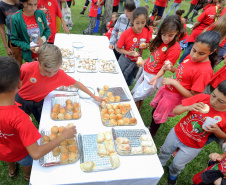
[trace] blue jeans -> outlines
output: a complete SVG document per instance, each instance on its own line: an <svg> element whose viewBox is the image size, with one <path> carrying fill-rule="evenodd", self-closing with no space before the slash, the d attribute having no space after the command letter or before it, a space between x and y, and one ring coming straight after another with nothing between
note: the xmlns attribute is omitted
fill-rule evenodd
<svg viewBox="0 0 226 185"><path fill-rule="evenodd" d="M173 9L174 8L175 8L174 11L174 16L179 7L181 3L175 3L174 1L170 8L166 16L165 17L165 18L169 16L169 15Z"/></svg>
<svg viewBox="0 0 226 185"><path fill-rule="evenodd" d="M33 162L33 160L29 154L27 156L19 161L16 162L23 166L31 166Z"/></svg>
<svg viewBox="0 0 226 185"><path fill-rule="evenodd" d="M179 64L181 64L181 63L187 55L189 55L194 44L194 42L189 42L186 49L185 50L183 54L180 59Z"/></svg>

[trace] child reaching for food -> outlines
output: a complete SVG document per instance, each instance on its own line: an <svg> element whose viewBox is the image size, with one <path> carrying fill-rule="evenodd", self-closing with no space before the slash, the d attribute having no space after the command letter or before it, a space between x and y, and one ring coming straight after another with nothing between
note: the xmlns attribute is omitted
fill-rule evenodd
<svg viewBox="0 0 226 185"><path fill-rule="evenodd" d="M132 17L132 27L131 27L123 32L119 39L117 43L116 49L122 54L119 59L118 62L125 79L128 85L129 80L128 78L131 73L136 66L137 68L136 62L138 58L138 57L142 56L142 51L147 48L152 36L152 30L148 27L146 23L148 15L147 9L143 7L139 7L134 10Z"/></svg>
<svg viewBox="0 0 226 185"><path fill-rule="evenodd" d="M178 58L179 58L180 54L180 46L178 42L177 43L178 36L180 32L181 26L181 22L179 18L177 16L173 15L166 18L163 22L159 29L158 33L154 40L151 43L149 47L151 53L149 58L143 61L143 72L137 82L132 91L134 100L136 103L138 110L140 111L143 104L144 98L145 100L148 96L152 96L156 90L160 88L161 84L162 78L158 79L156 84L154 88L153 86L148 84L149 80L156 76L159 71L167 60L169 60L173 66Z"/></svg>
<svg viewBox="0 0 226 185"><path fill-rule="evenodd" d="M37 61L30 63L26 63L22 65L21 70L21 76L20 80L22 81L22 86L17 93L15 98L17 105L29 115L30 115L32 112L39 124L42 109L43 101L46 96L52 91L61 86L68 86L72 85L75 87L80 89L89 95L95 100L100 102L105 101L103 98L95 96L92 92L87 89L83 84L75 80L71 77L66 74L63 70L59 69L62 64L62 55L60 50L56 45L47 44L40 47L38 52L38 56L39 61Z"/></svg>
<svg viewBox="0 0 226 185"><path fill-rule="evenodd" d="M201 152L202 148L208 140L208 136L213 133L216 137L224 139L226 138L226 126L225 122L226 116L226 81L221 82L213 92L212 95L200 94L193 96L182 101L182 104L177 106L173 111L174 114L179 115L188 112L186 116L181 119L174 128L172 128L160 150L159 157L162 166L165 166L167 162L176 149L179 148L178 152L174 158L172 163L169 167L169 171L168 184L176 184L177 177L185 167L185 165L193 159Z"/></svg>
<svg viewBox="0 0 226 185"><path fill-rule="evenodd" d="M15 177L17 170L17 163L21 165L24 172L24 176L25 180L29 181L33 159L38 160L39 159L59 145L63 140L73 138L76 133L76 130L74 126L70 128L66 129L54 139L48 143L39 146L37 142L41 137L41 135L37 129L31 121L28 115L23 112L15 103L15 95L22 84L20 80L20 67L17 61L11 57L0 56L0 149L0 161L4 161L7 162L9 169L9 177Z"/></svg>
<svg viewBox="0 0 226 185"><path fill-rule="evenodd" d="M170 69L171 72L177 72L170 78L165 78L161 81L163 85L157 93L151 103L152 108L153 106L152 117L152 122L150 127L150 131L153 137L154 137L161 124L167 121L167 117L172 117L177 116L173 113L173 109L182 102L183 99L202 93L213 75L213 70L212 68L216 62L217 51L221 37L219 33L213 31L209 31L202 34L197 38L189 56L185 58L181 65L177 69L172 66L165 65L153 79L148 83L155 85L158 78L163 76L166 70Z"/></svg>

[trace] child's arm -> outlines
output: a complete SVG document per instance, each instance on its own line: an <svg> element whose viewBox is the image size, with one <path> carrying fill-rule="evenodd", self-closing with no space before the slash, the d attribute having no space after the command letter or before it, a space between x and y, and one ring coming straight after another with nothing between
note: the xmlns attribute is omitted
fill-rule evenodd
<svg viewBox="0 0 226 185"><path fill-rule="evenodd" d="M60 18L63 26L64 32L65 33L66 32L67 34L71 34L70 33L67 26L66 26L65 22L63 18L63 16Z"/></svg>
<svg viewBox="0 0 226 185"><path fill-rule="evenodd" d="M218 138L222 139L226 139L226 133L222 131L220 127L216 124L215 125L209 124L212 126L210 127L206 126L207 129L204 129L205 131L214 133L214 135Z"/></svg>
<svg viewBox="0 0 226 185"><path fill-rule="evenodd" d="M46 154L53 150L55 147L59 146L62 141L63 141L62 138L65 140L65 139L69 139L75 137L76 131L75 126L69 128L64 130L60 135L62 137L58 137L53 140L50 142L46 144L42 145L38 145L38 143L36 142L32 144L31 145L26 147L27 150L31 157L35 160L37 160L44 156Z"/></svg>
<svg viewBox="0 0 226 185"><path fill-rule="evenodd" d="M129 56L138 57L137 54L137 52L135 51L126 51L125 49L121 48L119 48L116 44L116 50L121 53Z"/></svg>
<svg viewBox="0 0 226 185"><path fill-rule="evenodd" d="M209 158L213 161L219 161L219 162L226 157L226 153L221 154L215 153L211 153L209 156Z"/></svg>
<svg viewBox="0 0 226 185"><path fill-rule="evenodd" d="M177 115L184 114L182 113L189 111L194 111L192 110L197 111L198 111L204 108L205 108L205 104L202 102L198 102L200 103L196 103L192 105L188 106L179 105L173 109L173 113Z"/></svg>
<svg viewBox="0 0 226 185"><path fill-rule="evenodd" d="M100 97L96 96L88 89L81 83L77 81L76 81L74 85L73 86L81 90L89 95L96 101L100 102L105 101L106 103L106 100Z"/></svg>

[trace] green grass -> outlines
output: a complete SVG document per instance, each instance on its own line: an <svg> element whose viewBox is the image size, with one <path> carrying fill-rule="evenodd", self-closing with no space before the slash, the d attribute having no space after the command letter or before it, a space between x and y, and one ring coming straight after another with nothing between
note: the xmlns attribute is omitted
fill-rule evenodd
<svg viewBox="0 0 226 185"><path fill-rule="evenodd" d="M205 146L199 155L187 165L178 178L178 184L184 184L182 185L192 184L193 175L204 169L208 160L208 155L213 152L217 152L222 153L215 141L207 146ZM87 28L88 24L89 24L87 14L88 16L88 11L85 12L85 15L80 15L79 13L82 9L85 1L76 1L76 5L71 8L72 12L72 18L74 23L73 30L69 31L73 34L82 34L82 31ZM12 179L8 177L8 168L6 162L0 162L0 185L25 185L29 184L24 180L24 175L21 168L19 168L18 175ZM159 130L154 139L156 145L158 150L164 142L166 137L169 132L178 122L183 116L182 114L181 116L177 116L173 118L169 118L165 124L162 124ZM152 108L149 105L153 97L151 97L146 99L140 113L142 117L143 121L146 126L150 125ZM158 185L163 185L167 184L168 171L168 167L164 167L165 172ZM190 1L183 1L179 9L183 9L187 12L190 6ZM1 39L0 37L0 55L7 55ZM154 6L150 0L147 4L142 0L141 1L141 6L148 4L150 8L150 12ZM147 49L144 53L143 57L146 58L149 56L149 52ZM173 2L173 0L171 0L166 11L167 14L169 8ZM222 67L223 62L216 67L215 71ZM165 77L170 77L172 74L169 72L165 74ZM168 166L172 161L172 157L167 164ZM33 120L34 124L38 127L37 123ZM190 35L190 30L188 27L188 31ZM94 35L100 35L99 33ZM196 21L197 16L194 20ZM170 13L173 14L173 11ZM63 29L60 31L63 32Z"/></svg>

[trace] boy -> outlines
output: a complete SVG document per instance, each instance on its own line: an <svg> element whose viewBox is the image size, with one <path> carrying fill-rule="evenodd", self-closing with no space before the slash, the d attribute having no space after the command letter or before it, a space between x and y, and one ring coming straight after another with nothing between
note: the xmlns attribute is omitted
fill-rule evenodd
<svg viewBox="0 0 226 185"><path fill-rule="evenodd" d="M37 121L40 122L41 112L44 98L52 91L56 89L57 87L62 86L68 86L73 85L91 96L95 100L100 102L105 100L102 98L96 96L92 93L81 83L75 80L71 77L66 74L63 70L59 69L62 64L62 55L60 50L56 45L47 44L40 47L38 53L38 57L39 61L37 61L30 63L26 63L22 65L21 70L21 76L20 80L22 81L22 86L16 95L15 99L18 104L17 105L29 115L33 113Z"/></svg>
<svg viewBox="0 0 226 185"><path fill-rule="evenodd" d="M16 162L22 165L22 168L25 174L24 178L29 181L30 175L32 162L32 158L35 160L39 159L59 145L63 141L61 140L72 138L76 132L75 126L65 130L61 135L50 142L46 144L39 146L36 141L41 138L41 136L37 129L33 124L30 119L28 115L24 113L21 109L16 106L14 97L18 90L21 86L20 77L20 69L19 65L16 60L11 57L0 56L0 149L0 160L8 162L9 170L9 177L14 177L16 170Z"/></svg>
<svg viewBox="0 0 226 185"><path fill-rule="evenodd" d="M103 0L92 0L90 9L89 14L89 19L90 25L89 23L88 28L83 31L83 34L86 35L93 35L93 31L96 26L97 16L99 6L105 1Z"/></svg>
<svg viewBox="0 0 226 185"><path fill-rule="evenodd" d="M226 116L226 80L221 83L218 86L213 92L212 95L202 94L197 95L186 99L182 101L182 105L177 106L173 111L173 113L179 115L185 112L189 111L187 115L183 118L180 121L170 132L160 150L159 158L162 166L165 166L167 162L170 158L174 151L178 148L180 148L172 163L169 167L169 171L168 184L176 184L177 176L184 169L185 165L197 156L202 149L208 139L208 136L213 133L216 137L221 138L226 138L226 126L225 122ZM211 127L202 128L202 126L208 116L212 118L218 123L215 125L211 124ZM206 103L210 108L208 114L201 113L201 110L205 108Z"/></svg>

